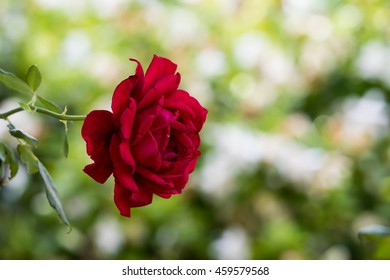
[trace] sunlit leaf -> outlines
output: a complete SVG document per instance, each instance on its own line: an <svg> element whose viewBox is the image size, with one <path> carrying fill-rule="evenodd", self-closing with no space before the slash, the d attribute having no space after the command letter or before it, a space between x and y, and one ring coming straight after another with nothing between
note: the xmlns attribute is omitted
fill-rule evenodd
<svg viewBox="0 0 390 280"><path fill-rule="evenodd" d="M27 111L32 111L30 106L26 103L22 102L19 102L20 107L24 110Z"/></svg>
<svg viewBox="0 0 390 280"><path fill-rule="evenodd" d="M27 72L26 77L27 82L31 89L35 92L39 87L41 83L41 79L42 80L40 72L37 66L35 65L31 65L33 66L30 66Z"/></svg>
<svg viewBox="0 0 390 280"><path fill-rule="evenodd" d="M36 173L39 171L38 168L38 159L33 153L30 146L19 144L17 147L17 151L20 156L21 160L26 164L28 172L29 173L31 174Z"/></svg>
<svg viewBox="0 0 390 280"><path fill-rule="evenodd" d="M64 211L55 186L53 181L49 173L43 164L38 160L38 164L39 172L45 184L45 189L48 201L51 206L57 213L62 222L70 228L70 224L66 216Z"/></svg>
<svg viewBox="0 0 390 280"><path fill-rule="evenodd" d="M33 95L33 91L28 84L11 73L8 72L1 69L0 70L0 81L4 84L9 88L19 93L30 96Z"/></svg>
<svg viewBox="0 0 390 280"><path fill-rule="evenodd" d="M38 95L37 97L40 102L41 102L44 107L54 112L58 113L62 113L63 110L56 104L43 97Z"/></svg>
<svg viewBox="0 0 390 280"><path fill-rule="evenodd" d="M6 126L8 126L10 134L15 137L21 139L22 139L27 143L31 145L35 145L38 141L36 138L21 130L16 128L10 123Z"/></svg>

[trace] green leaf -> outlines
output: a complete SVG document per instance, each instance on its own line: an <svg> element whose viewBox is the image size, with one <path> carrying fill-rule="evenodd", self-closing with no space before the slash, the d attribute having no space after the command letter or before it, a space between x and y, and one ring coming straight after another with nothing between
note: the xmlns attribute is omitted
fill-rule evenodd
<svg viewBox="0 0 390 280"><path fill-rule="evenodd" d="M20 144L17 147L17 151L20 156L21 160L26 164L28 171L29 174L37 173L39 171L38 166L38 159L33 153L31 149L32 148L26 145Z"/></svg>
<svg viewBox="0 0 390 280"><path fill-rule="evenodd" d="M45 189L47 198L51 206L57 213L62 222L69 227L69 231L70 229L70 224L66 216L64 211L56 189L53 181L49 173L42 163L38 160L38 164L39 172L45 184Z"/></svg>
<svg viewBox="0 0 390 280"><path fill-rule="evenodd" d="M11 179L16 176L17 173L19 168L19 164L14 153L12 149L11 149L7 146L8 145L2 144L5 151L6 157L6 162L9 164L10 168L10 178L8 179Z"/></svg>
<svg viewBox="0 0 390 280"><path fill-rule="evenodd" d="M41 96L37 95L38 100L41 102L44 107L54 112L58 113L62 113L64 111L58 105Z"/></svg>
<svg viewBox="0 0 390 280"><path fill-rule="evenodd" d="M31 107L26 103L22 102L19 102L20 107L24 110L27 111L32 111Z"/></svg>
<svg viewBox="0 0 390 280"><path fill-rule="evenodd" d="M9 129L10 134L15 137L23 140L27 143L34 146L38 141L36 138L21 130L16 128L10 123L7 126Z"/></svg>
<svg viewBox="0 0 390 280"><path fill-rule="evenodd" d="M68 130L67 121L62 121L64 125L64 129L65 135L63 146L63 151L65 158L67 158L69 153L69 149L68 134Z"/></svg>
<svg viewBox="0 0 390 280"><path fill-rule="evenodd" d="M362 229L358 232L358 236L360 240L378 240L383 238L390 237L390 228L388 227L383 226L379 225L373 225Z"/></svg>
<svg viewBox="0 0 390 280"><path fill-rule="evenodd" d="M69 153L69 145L67 132L66 131L65 136L63 147L63 151L65 158L67 158Z"/></svg>
<svg viewBox="0 0 390 280"><path fill-rule="evenodd" d="M39 70L37 66L35 65L31 65L27 71L26 77L27 83L34 92L38 89L41 83L42 78Z"/></svg>
<svg viewBox="0 0 390 280"><path fill-rule="evenodd" d="M0 70L0 81L4 84L9 88L17 92L28 96L33 95L33 92L29 85L11 73L8 72L1 69Z"/></svg>

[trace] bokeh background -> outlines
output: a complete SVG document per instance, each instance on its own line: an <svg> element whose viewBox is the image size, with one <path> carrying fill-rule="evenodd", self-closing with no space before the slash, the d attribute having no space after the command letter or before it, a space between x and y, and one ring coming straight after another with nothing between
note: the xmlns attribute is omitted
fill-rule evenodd
<svg viewBox="0 0 390 280"><path fill-rule="evenodd" d="M112 91L120 81L133 73L135 66L128 58L138 58L146 68L154 53L169 58L177 64L182 77L181 87L187 90L209 109L208 119L202 132L202 157L183 194L167 200L156 197L151 205L133 209L130 220L120 216L113 202L113 181L100 185L84 174L81 169L90 162L80 135L81 123L72 123L69 128L70 155L66 160L62 154L63 126L54 119L27 113L16 114L10 118L16 126L29 132L40 140L36 153L52 174L73 229L69 234L46 200L42 181L39 176L31 176L22 168L15 179L0 190L0 259L383 259L390 258L390 240L385 238L363 242L357 237L360 230L371 225L388 225L390 216L390 153L389 140L390 64L390 2L386 0L317 1L307 0L166 0L80 0L1 0L0 5L0 67L23 78L30 64L37 64L44 79L38 93L68 108L68 113L85 114L91 110L109 108ZM0 85L0 112L14 107L17 101L10 90ZM0 140L15 145L6 129L6 122L0 121Z"/></svg>

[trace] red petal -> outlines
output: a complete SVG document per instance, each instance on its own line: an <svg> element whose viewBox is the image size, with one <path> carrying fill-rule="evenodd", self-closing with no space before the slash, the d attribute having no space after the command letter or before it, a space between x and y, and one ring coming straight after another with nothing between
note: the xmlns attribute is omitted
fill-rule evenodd
<svg viewBox="0 0 390 280"><path fill-rule="evenodd" d="M119 210L121 215L128 217L130 217L131 211L129 210L133 207L139 207L147 205L151 203L153 198L153 193L145 189L140 189L136 191L130 191L119 183L115 181L114 192L114 201L116 205Z"/></svg>
<svg viewBox="0 0 390 280"><path fill-rule="evenodd" d="M163 178L149 170L148 169L141 166L137 166L136 173L138 175L149 181L155 183L153 184L161 185L158 187L168 187L172 188L173 186L170 182L163 179Z"/></svg>
<svg viewBox="0 0 390 280"><path fill-rule="evenodd" d="M151 168L153 170L158 170L161 164L161 159L157 144L150 131L148 131L142 139L136 145L132 146L133 156L138 165L140 165Z"/></svg>
<svg viewBox="0 0 390 280"><path fill-rule="evenodd" d="M129 198L131 194L131 191L130 191L119 184L115 182L114 189L114 201L122 216L130 217L131 213L130 209L131 207L130 203Z"/></svg>
<svg viewBox="0 0 390 280"><path fill-rule="evenodd" d="M147 70L145 75L145 79L144 90L146 91L153 87L156 82L162 78L166 76L175 74L177 67L177 65L172 62L168 59L154 55L154 56Z"/></svg>
<svg viewBox="0 0 390 280"><path fill-rule="evenodd" d="M112 113L108 111L102 110L94 110L89 113L86 117L83 124L81 131L82 137L86 141L87 147L87 151L88 155L92 155L95 149L101 145L101 144L106 142L111 136L113 128Z"/></svg>
<svg viewBox="0 0 390 280"><path fill-rule="evenodd" d="M131 152L130 146L130 142L128 141L123 141L119 144L119 148L120 154L124 162L129 165L132 170L136 169L135 168L135 162L133 156Z"/></svg>
<svg viewBox="0 0 390 280"><path fill-rule="evenodd" d="M130 100L127 108L125 109L122 114L120 118L120 126L122 134L122 136L126 139L130 139L132 132L133 125L136 112L136 104L133 98L128 99Z"/></svg>
<svg viewBox="0 0 390 280"><path fill-rule="evenodd" d="M153 193L144 188L138 188L140 189L136 192L132 192L132 193L130 196L130 203L131 207L139 207L147 205L151 203L153 198Z"/></svg>
<svg viewBox="0 0 390 280"><path fill-rule="evenodd" d="M135 144L143 138L145 134L149 131L152 125L154 120L160 112L162 107L158 104L154 105L156 106L150 106L147 108L136 113L134 122L132 135L131 140L131 144Z"/></svg>
<svg viewBox="0 0 390 280"><path fill-rule="evenodd" d="M112 113L104 110L96 110L89 113L84 121L81 133L84 140L86 141L87 151L94 163L86 166L83 171L99 183L104 183L108 179L112 172L112 165L109 153L109 142L113 129Z"/></svg>
<svg viewBox="0 0 390 280"><path fill-rule="evenodd" d="M200 131L206 119L208 111L193 97L189 95L189 93L183 90L177 90L172 92L165 96L165 101L163 107L168 107L174 109L177 105L177 109L184 113L188 113L191 117L196 127L197 131ZM186 106L181 105L186 103Z"/></svg>
<svg viewBox="0 0 390 280"><path fill-rule="evenodd" d="M137 191L138 188L132 176L134 172L134 167L127 164L123 161L120 152L119 145L120 145L118 137L114 134L111 140L110 150L110 154L113 166L113 170L114 176L118 183L119 183L126 188L132 191Z"/></svg>
<svg viewBox="0 0 390 280"><path fill-rule="evenodd" d="M137 63L136 71L134 76L137 78L137 82L135 84L134 89L131 96L138 102L142 96L143 95L144 81L144 72L142 66L139 62L138 60L132 58L128 59Z"/></svg>
<svg viewBox="0 0 390 280"><path fill-rule="evenodd" d="M166 148L168 144L170 137L171 128L170 126L172 117L173 119L173 114L167 110L163 109L162 109L159 114L154 120L151 128L150 129L158 145L159 151L164 151Z"/></svg>
<svg viewBox="0 0 390 280"><path fill-rule="evenodd" d="M159 100L165 94L178 88L180 81L180 74L175 74L177 75L172 75L164 77L157 81L155 85L147 91L143 97L137 105L138 109L141 109Z"/></svg>
<svg viewBox="0 0 390 280"><path fill-rule="evenodd" d="M113 112L114 116L120 116L123 111L127 108L130 99L130 95L134 85L136 79L133 76L126 79L119 83L115 89L113 94L111 108Z"/></svg>
<svg viewBox="0 0 390 280"><path fill-rule="evenodd" d="M96 181L102 184L109 178L112 173L112 167L111 162L109 157L107 156L104 160L98 161L96 162L98 163L93 163L86 166L83 170L83 171L91 177Z"/></svg>

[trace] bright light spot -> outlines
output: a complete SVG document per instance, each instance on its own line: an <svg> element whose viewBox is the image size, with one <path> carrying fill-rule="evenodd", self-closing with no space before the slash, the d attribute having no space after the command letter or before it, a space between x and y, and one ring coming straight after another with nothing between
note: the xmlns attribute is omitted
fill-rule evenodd
<svg viewBox="0 0 390 280"><path fill-rule="evenodd" d="M112 15L114 15L121 11L123 8L124 4L126 4L126 1L122 0L92 0L91 3L97 14L102 17L108 17Z"/></svg>
<svg viewBox="0 0 390 280"><path fill-rule="evenodd" d="M108 255L115 255L121 248L124 242L124 237L117 221L112 218L105 217L100 219L95 226L95 235L94 240L99 250L104 253Z"/></svg>
<svg viewBox="0 0 390 280"><path fill-rule="evenodd" d="M336 17L337 25L339 28L346 29L352 29L357 27L361 25L363 19L363 15L361 10L356 6L351 4L347 4L340 8L336 13Z"/></svg>
<svg viewBox="0 0 390 280"><path fill-rule="evenodd" d="M63 57L66 63L75 66L80 67L80 64L87 59L90 53L91 45L90 40L88 36L85 32L75 30L68 33L63 42L62 47Z"/></svg>
<svg viewBox="0 0 390 280"><path fill-rule="evenodd" d="M312 15L308 20L306 24L307 30L308 35L314 40L319 41L324 41L329 38L331 37L333 30L332 22L326 17L325 16L317 15Z"/></svg>
<svg viewBox="0 0 390 280"><path fill-rule="evenodd" d="M320 12L324 10L325 1L302 0L301 0L285 0L281 3L283 4L283 9L289 14L302 15L302 16Z"/></svg>
<svg viewBox="0 0 390 280"><path fill-rule="evenodd" d="M211 249L216 258L224 260L228 259L233 260L245 259L249 258L249 253L248 238L245 231L240 227L233 227L224 231L219 239L214 242Z"/></svg>
<svg viewBox="0 0 390 280"><path fill-rule="evenodd" d="M198 70L199 73L207 77L210 77L219 76L225 73L227 69L227 66L225 54L221 51L216 49L213 49L209 48L211 49L206 49L201 51L196 59L196 63Z"/></svg>
<svg viewBox="0 0 390 280"><path fill-rule="evenodd" d="M386 82L390 85L390 50L389 46L381 42L377 41L372 41L367 44L362 48L361 52L356 61L356 66L361 75L365 78L375 78L380 79Z"/></svg>
<svg viewBox="0 0 390 280"><path fill-rule="evenodd" d="M268 48L268 43L261 34L252 32L253 33L247 33L238 38L238 39L234 44L234 57L237 64L243 68L246 69L252 68L260 63L260 59L264 50Z"/></svg>
<svg viewBox="0 0 390 280"><path fill-rule="evenodd" d="M172 11L167 19L167 23L166 32L169 39L174 44L191 42L195 40L199 40L201 32L200 28L201 28L199 20L196 14L195 14L189 10L181 9L177 8Z"/></svg>

